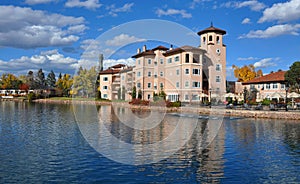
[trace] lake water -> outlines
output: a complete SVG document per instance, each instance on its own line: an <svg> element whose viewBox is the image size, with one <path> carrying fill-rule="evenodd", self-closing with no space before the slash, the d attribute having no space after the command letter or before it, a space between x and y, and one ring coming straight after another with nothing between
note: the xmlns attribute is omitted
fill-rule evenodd
<svg viewBox="0 0 300 184"><path fill-rule="evenodd" d="M156 154L158 159L160 153L148 153L143 146L138 146L131 150L134 155L122 155L119 145L114 144L104 136L97 135L100 130L91 125L96 125L95 116L89 113L93 111L92 107L83 105L76 107L69 105L35 104L8 102L0 102L0 183L220 183L300 183L300 123L293 121L242 119L233 119L225 118L218 128L218 132L210 142L206 140L213 133L205 131L212 124L204 116L197 121L197 125L188 141L178 150L173 149L174 153L153 164L146 161L153 161ZM108 106L96 107L99 116L110 133L117 139L130 145L153 145L160 141L165 141L178 125L184 123L190 129L195 122L196 117L181 117L175 114L168 114L163 117L162 123L147 130L143 130L125 123L120 120L120 114L127 114L128 109L119 108L112 111L112 107ZM178 145L170 142L169 146L179 145L187 133L181 127L180 131L174 136L178 138ZM147 118L149 112L132 112L141 119ZM137 165L122 163L134 158L147 164L133 162ZM121 159L121 163L114 161L115 155ZM160 147L162 153L166 147Z"/></svg>

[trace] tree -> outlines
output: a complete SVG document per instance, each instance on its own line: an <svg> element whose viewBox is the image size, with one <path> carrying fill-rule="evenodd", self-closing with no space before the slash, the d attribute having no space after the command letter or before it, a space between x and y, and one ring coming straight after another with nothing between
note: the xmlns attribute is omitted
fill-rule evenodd
<svg viewBox="0 0 300 184"><path fill-rule="evenodd" d="M1 84L0 88L5 89L19 89L19 87L22 83L17 77L12 74L2 74L1 79L0 78L1 83L0 84Z"/></svg>
<svg viewBox="0 0 300 184"><path fill-rule="evenodd" d="M300 80L300 61L297 61L293 63L292 66L291 65L289 69L285 74L285 80L287 81L291 88L293 88L297 91L299 92Z"/></svg>
<svg viewBox="0 0 300 184"><path fill-rule="evenodd" d="M240 82L244 82L254 79L255 77L259 77L263 75L263 74L262 70L255 71L255 69L254 65L244 65L243 67L239 67L234 65L232 67L234 70L234 75L238 80L236 81Z"/></svg>
<svg viewBox="0 0 300 184"><path fill-rule="evenodd" d="M132 99L136 99L136 86L133 86L132 91L132 95L131 93Z"/></svg>
<svg viewBox="0 0 300 184"><path fill-rule="evenodd" d="M48 75L46 81L47 86L50 88L54 88L56 83L55 73L54 73L52 69L51 71Z"/></svg>
<svg viewBox="0 0 300 184"><path fill-rule="evenodd" d="M34 75L33 71L29 71L26 77L26 82L29 86L29 89L35 89L36 87L35 80L34 79Z"/></svg>
<svg viewBox="0 0 300 184"><path fill-rule="evenodd" d="M142 92L140 88L138 91L138 99L142 99Z"/></svg>
<svg viewBox="0 0 300 184"><path fill-rule="evenodd" d="M91 95L95 95L95 91L97 78L97 73L96 68L95 66L90 69L91 70L83 69L80 67L81 68L78 72L77 71L78 75L74 76L74 80L73 91L74 95L79 95L83 97L90 97Z"/></svg>
<svg viewBox="0 0 300 184"><path fill-rule="evenodd" d="M62 74L60 74L58 79L56 83L57 88L60 89L64 97L65 96L69 96L70 94L71 89L73 84L73 80L70 74L64 74L63 77L60 75Z"/></svg>
<svg viewBox="0 0 300 184"><path fill-rule="evenodd" d="M35 79L37 87L36 85L36 87L39 89L44 89L46 85L44 72L43 71L42 69L39 69L37 73L37 75Z"/></svg>

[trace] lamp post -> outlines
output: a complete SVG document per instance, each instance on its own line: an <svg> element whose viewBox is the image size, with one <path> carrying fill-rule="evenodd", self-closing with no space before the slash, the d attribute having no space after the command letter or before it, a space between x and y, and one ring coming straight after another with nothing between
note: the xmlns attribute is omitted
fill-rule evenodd
<svg viewBox="0 0 300 184"><path fill-rule="evenodd" d="M287 82L285 86L286 92L285 104L286 103L285 105L286 109L284 110L288 111L288 101L287 103L288 100L287 95L288 97L288 93L289 87Z"/></svg>
<svg viewBox="0 0 300 184"><path fill-rule="evenodd" d="M209 88L209 106L211 109L211 103L212 95L211 97L212 89L213 88Z"/></svg>

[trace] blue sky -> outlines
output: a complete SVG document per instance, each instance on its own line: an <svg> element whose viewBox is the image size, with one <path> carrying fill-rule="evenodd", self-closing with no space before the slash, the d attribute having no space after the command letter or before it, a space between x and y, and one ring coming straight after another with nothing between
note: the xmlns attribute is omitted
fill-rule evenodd
<svg viewBox="0 0 300 184"><path fill-rule="evenodd" d="M199 38L195 33L210 26L211 22L217 27L228 31L223 40L227 47L227 76L228 80L234 80L231 67L233 64L239 66L252 64L266 73L280 69L287 70L293 62L299 60L300 52L300 40L299 36L300 28L300 0L281 1L277 0L271 1L260 1L252 0L248 1L196 0L185 1L175 0L147 1L63 0L20 0L16 1L6 0L1 0L0 5L0 73L13 73L17 75L25 74L30 70L36 71L41 67L46 73L52 70L64 73L73 73L77 66L95 62L95 58L89 58L90 54L98 52L105 53L105 67L120 62L131 64L133 60L129 57L136 53L136 49L146 43L150 48L163 43L167 46L171 44L178 46L186 45L199 46ZM152 19L154 23L158 23L155 29L140 22L146 19L144 23ZM174 37L174 44L170 38ZM153 37L154 42L149 41ZM125 46L125 43L132 43Z"/></svg>

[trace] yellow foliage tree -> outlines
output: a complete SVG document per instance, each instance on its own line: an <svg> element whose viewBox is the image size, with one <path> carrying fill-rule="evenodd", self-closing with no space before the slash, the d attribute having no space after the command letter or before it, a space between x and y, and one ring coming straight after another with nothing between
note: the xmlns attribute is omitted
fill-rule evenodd
<svg viewBox="0 0 300 184"><path fill-rule="evenodd" d="M251 64L249 65L244 65L243 67L239 67L235 65L232 66L232 67L234 70L234 75L238 80L236 81L241 82L245 82L254 79L254 78L263 76L263 74L262 70L255 71L255 67Z"/></svg>

